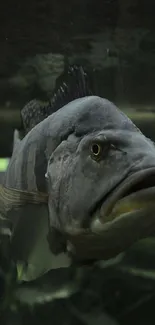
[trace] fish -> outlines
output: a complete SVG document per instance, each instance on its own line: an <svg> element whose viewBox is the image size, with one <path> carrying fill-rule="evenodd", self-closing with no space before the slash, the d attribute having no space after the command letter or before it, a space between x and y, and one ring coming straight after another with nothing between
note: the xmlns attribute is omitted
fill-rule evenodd
<svg viewBox="0 0 155 325"><path fill-rule="evenodd" d="M85 263L98 260L108 260L127 250L133 244L141 239L155 234L155 144L143 134L131 120L112 102L93 93L86 84L86 75L82 68L69 68L70 77L69 81L64 81L54 100L55 104L51 104L50 115L43 117L42 113L39 121L40 110L38 109L36 124L31 122L31 116L28 111L22 115L25 121L25 135L17 144L10 160L6 174L5 181L0 190L0 212L7 216L13 223L12 237L12 255L16 261L25 261L27 268L24 279L29 281L38 277L52 268L67 267L73 263ZM67 97L63 91L67 84Z"/></svg>
<svg viewBox="0 0 155 325"><path fill-rule="evenodd" d="M0 208L1 214L7 225L7 229L11 238L11 255L17 266L18 279L25 281L34 280L37 276L42 275L49 270L61 267L68 267L71 263L70 259L63 253L56 256L51 253L47 239L48 229L48 218L47 197L45 176L47 160L44 150L41 155L40 149L44 144L41 139L40 145L34 143L33 140L25 147L24 143L34 126L38 127L38 124L73 99L84 96L91 95L91 91L87 74L81 66L74 65L69 67L65 74L65 78L53 91L52 98L46 102L42 102L36 99L32 100L22 108L20 113L21 117L21 125L19 129L14 131L12 156L2 185L0 185ZM22 158L21 165L27 158L26 167L28 174L27 176L23 168L23 174L27 185L23 183L23 178L20 173L16 164L16 160L20 157ZM43 173L40 179L36 180L35 173L39 172L38 167L42 169ZM34 170L32 174L28 172L28 164L30 169L34 163ZM36 184L39 188L33 186L33 179ZM27 147L25 156L23 149ZM23 158L19 155L23 152ZM39 156L41 159L37 160Z"/></svg>

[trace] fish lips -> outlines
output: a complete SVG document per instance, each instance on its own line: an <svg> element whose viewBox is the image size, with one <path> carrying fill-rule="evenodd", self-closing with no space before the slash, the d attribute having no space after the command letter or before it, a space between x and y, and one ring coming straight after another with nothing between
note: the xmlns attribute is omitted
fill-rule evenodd
<svg viewBox="0 0 155 325"><path fill-rule="evenodd" d="M124 180L120 184L106 199L101 206L100 211L100 220L104 223L113 219L125 212L128 213L128 212L145 208L149 205L155 204L155 167L142 170L135 173L133 173Z"/></svg>
<svg viewBox="0 0 155 325"><path fill-rule="evenodd" d="M72 245L68 245L71 254L73 253L77 260L88 260L107 259L112 258L124 251L137 241L152 235L155 233L155 167L141 170L130 175L105 199L100 208L95 211L92 216L89 227L83 233L75 235L69 235L69 242Z"/></svg>

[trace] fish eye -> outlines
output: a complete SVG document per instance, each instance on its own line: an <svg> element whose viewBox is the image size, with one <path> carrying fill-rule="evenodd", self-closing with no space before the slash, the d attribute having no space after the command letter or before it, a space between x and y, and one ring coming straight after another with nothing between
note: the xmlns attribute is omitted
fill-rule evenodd
<svg viewBox="0 0 155 325"><path fill-rule="evenodd" d="M102 147L101 144L97 143L93 143L92 145L91 143L91 153L95 158L99 157L102 151Z"/></svg>

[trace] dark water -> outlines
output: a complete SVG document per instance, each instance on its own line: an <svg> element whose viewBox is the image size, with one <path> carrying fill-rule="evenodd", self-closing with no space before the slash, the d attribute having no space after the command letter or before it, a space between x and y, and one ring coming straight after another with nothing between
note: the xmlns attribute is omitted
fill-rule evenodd
<svg viewBox="0 0 155 325"><path fill-rule="evenodd" d="M154 87L155 83L155 23L154 19L155 1L125 0L104 0L96 2L95 0L67 0L63 2L59 0L34 0L30 2L15 0L1 1L0 8L0 113L0 121L5 125L8 136L4 146L0 140L0 149L1 155L10 155L11 151L10 146L11 136L7 124L13 127L18 124L18 116L20 108L29 100L36 97L45 99L51 94L56 79L69 63L83 64L89 73L95 93L105 97L113 101L124 109L128 108L133 110L154 111L155 97ZM1 127L0 139L4 132Z"/></svg>

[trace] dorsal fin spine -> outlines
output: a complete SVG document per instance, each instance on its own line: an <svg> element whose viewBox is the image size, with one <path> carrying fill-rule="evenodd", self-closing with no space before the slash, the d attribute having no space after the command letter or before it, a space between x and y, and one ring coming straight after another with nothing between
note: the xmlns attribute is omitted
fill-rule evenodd
<svg viewBox="0 0 155 325"><path fill-rule="evenodd" d="M45 103L45 104L39 101L35 100L30 101L21 111L21 115L25 134L29 132L33 127L44 119L48 116L55 112L70 102L78 98L93 95L89 87L87 75L83 68L80 66L72 65L74 66L70 66L67 72L67 76L62 80L59 87L55 87L52 98L49 102Z"/></svg>

